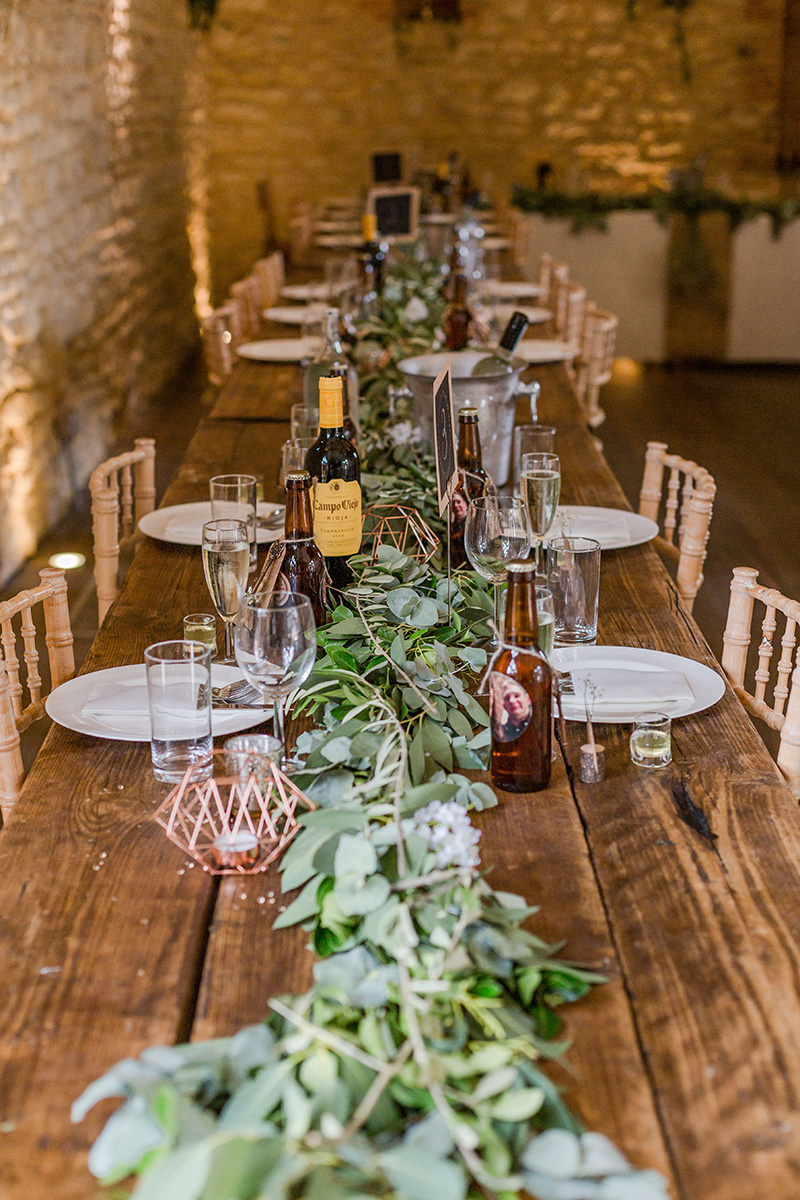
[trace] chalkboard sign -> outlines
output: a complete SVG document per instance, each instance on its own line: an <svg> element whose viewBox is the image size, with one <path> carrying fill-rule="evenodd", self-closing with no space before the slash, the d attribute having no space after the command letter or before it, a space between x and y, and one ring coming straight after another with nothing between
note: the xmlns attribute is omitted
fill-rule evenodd
<svg viewBox="0 0 800 1200"><path fill-rule="evenodd" d="M450 366L449 360L435 380L433 386L433 404L434 434L439 512L442 517L448 506L457 478L457 469Z"/></svg>
<svg viewBox="0 0 800 1200"><path fill-rule="evenodd" d="M397 152L372 155L373 180L377 184L399 184L402 180L402 156Z"/></svg>
<svg viewBox="0 0 800 1200"><path fill-rule="evenodd" d="M419 189L410 187L387 187L385 188L372 188L368 194L367 209L375 214L380 238L395 243L406 243L413 242L417 236L419 204Z"/></svg>

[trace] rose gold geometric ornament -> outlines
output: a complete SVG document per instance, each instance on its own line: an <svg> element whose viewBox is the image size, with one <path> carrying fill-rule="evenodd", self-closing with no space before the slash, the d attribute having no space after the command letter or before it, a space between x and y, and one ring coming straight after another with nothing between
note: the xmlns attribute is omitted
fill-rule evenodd
<svg viewBox="0 0 800 1200"><path fill-rule="evenodd" d="M363 515L363 531L362 553L368 553L375 562L378 546L384 544L392 545L405 555L421 563L428 563L439 544L439 540L420 515L414 509L399 505L375 503L365 509Z"/></svg>
<svg viewBox="0 0 800 1200"><path fill-rule="evenodd" d="M154 814L154 818L165 830L168 838L213 875L252 874L262 872L283 853L300 829L296 816L296 808L314 810L317 806L267 757L253 770L255 755L249 757L251 773L215 775L207 779L193 778L198 768L190 768ZM214 763L230 772L231 751L213 751Z"/></svg>

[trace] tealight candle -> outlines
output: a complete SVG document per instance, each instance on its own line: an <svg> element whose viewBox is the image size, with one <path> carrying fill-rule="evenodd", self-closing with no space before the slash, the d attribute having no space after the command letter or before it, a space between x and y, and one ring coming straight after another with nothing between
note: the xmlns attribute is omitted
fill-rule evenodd
<svg viewBox="0 0 800 1200"><path fill-rule="evenodd" d="M259 856L260 851L258 838L247 830L241 830L235 833L231 832L220 834L212 843L212 855L217 865L224 868L232 868L251 865Z"/></svg>

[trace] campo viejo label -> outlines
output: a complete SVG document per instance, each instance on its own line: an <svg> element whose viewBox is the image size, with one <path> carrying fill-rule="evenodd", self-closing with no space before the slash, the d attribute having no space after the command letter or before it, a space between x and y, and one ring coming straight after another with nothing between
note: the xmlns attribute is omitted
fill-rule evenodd
<svg viewBox="0 0 800 1200"><path fill-rule="evenodd" d="M325 557L341 557L359 553L362 533L361 498L361 488L358 482L335 479L326 483L314 482L314 532L317 545Z"/></svg>

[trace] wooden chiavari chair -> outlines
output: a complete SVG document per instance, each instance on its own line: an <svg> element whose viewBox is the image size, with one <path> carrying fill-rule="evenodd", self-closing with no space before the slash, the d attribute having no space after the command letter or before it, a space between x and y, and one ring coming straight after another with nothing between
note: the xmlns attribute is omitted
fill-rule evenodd
<svg viewBox="0 0 800 1200"><path fill-rule="evenodd" d="M0 640L2 644L2 664L0 668L0 808L6 819L18 797L24 774L19 735L44 714L45 686L39 672L39 655L36 643L37 632L34 611L40 604L50 671L50 691L74 676L73 636L71 631L65 574L63 570L49 567L40 571L40 584L0 604ZM25 666L25 682L21 678L21 666L17 649L17 635L11 620L20 615L20 634L22 641L22 656ZM28 704L22 703L25 686L28 692Z"/></svg>
<svg viewBox="0 0 800 1200"><path fill-rule="evenodd" d="M119 565L120 545L132 542L139 519L155 508L155 441L148 438L136 438L133 450L114 457L99 465L90 476L90 485L95 564L94 569L97 591L99 625L119 592Z"/></svg>
<svg viewBox="0 0 800 1200"><path fill-rule="evenodd" d="M262 286L259 278L256 274L252 274L238 281L231 286L230 302L236 309L240 333L243 339L250 340L258 336L261 328L263 307L262 302Z"/></svg>
<svg viewBox="0 0 800 1200"><path fill-rule="evenodd" d="M586 411L588 425L594 430L605 420L605 413L599 405L599 390L611 377L618 324L618 317L602 310L595 304L591 302L586 305L579 354L573 365L575 387Z"/></svg>
<svg viewBox="0 0 800 1200"><path fill-rule="evenodd" d="M796 798L800 798L800 667L797 660L796 646L800 613L800 604L774 589L765 588L757 583L758 571L751 568L734 568L726 627L723 637L722 665L735 693L747 711L780 734L777 765ZM757 654L758 664L754 672L752 693L745 686L748 651L751 643L755 601L765 608ZM771 702L767 699L767 690L770 685L775 633L778 627L778 612L784 616L784 628L780 639L781 653L777 664Z"/></svg>
<svg viewBox="0 0 800 1200"><path fill-rule="evenodd" d="M284 257L282 251L275 251L267 256L256 261L254 265L254 274L258 277L261 289L260 300L261 309L277 304L285 281Z"/></svg>
<svg viewBox="0 0 800 1200"><path fill-rule="evenodd" d="M690 612L703 580L703 569L716 486L714 479L703 467L668 452L667 444L651 441L647 446L639 507L639 513L659 523L666 473L667 486L662 534L654 539L654 543L662 554L678 564L676 580L679 593Z"/></svg>
<svg viewBox="0 0 800 1200"><path fill-rule="evenodd" d="M581 345L586 305L586 289L580 284L556 278L551 288L550 303L554 331L558 338L576 347Z"/></svg>
<svg viewBox="0 0 800 1200"><path fill-rule="evenodd" d="M230 302L214 310L201 320L201 330L209 379L213 385L220 386L232 369L235 350L242 340L237 306Z"/></svg>
<svg viewBox="0 0 800 1200"><path fill-rule="evenodd" d="M554 303L552 292L555 285L559 283L566 283L569 277L569 264L556 259L546 251L540 256L538 283L542 289L541 298L543 304L554 312Z"/></svg>

